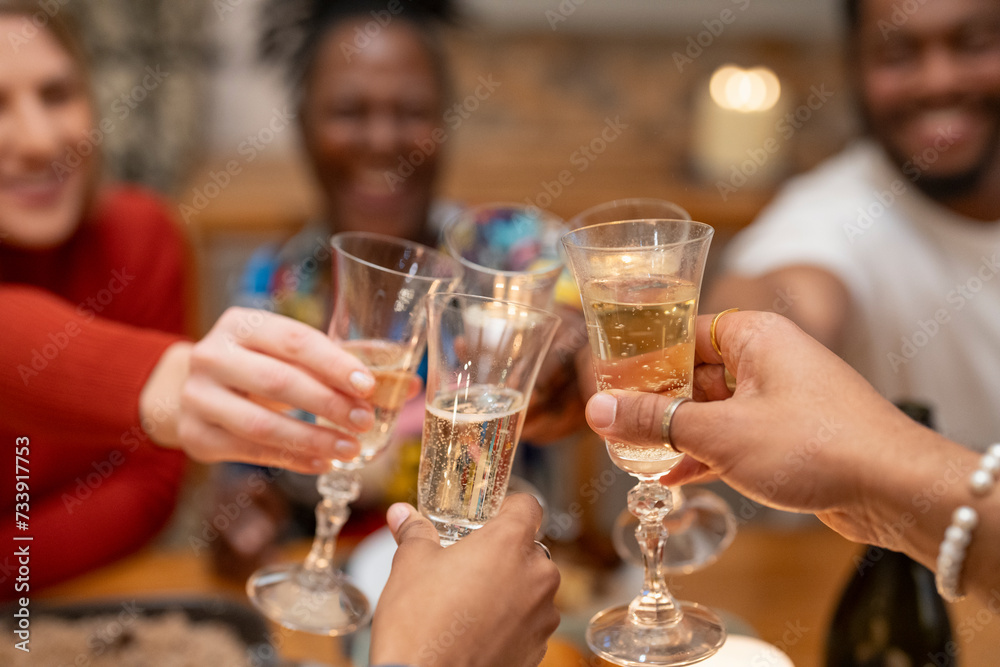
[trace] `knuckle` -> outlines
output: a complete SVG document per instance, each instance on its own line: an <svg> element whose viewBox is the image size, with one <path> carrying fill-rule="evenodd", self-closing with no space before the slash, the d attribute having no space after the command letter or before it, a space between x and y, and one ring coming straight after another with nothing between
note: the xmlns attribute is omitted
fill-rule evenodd
<svg viewBox="0 0 1000 667"><path fill-rule="evenodd" d="M178 423L177 429L178 437L184 445L186 450L190 452L196 452L200 451L201 439L199 436L199 430L194 420L182 416Z"/></svg>
<svg viewBox="0 0 1000 667"><path fill-rule="evenodd" d="M552 605L547 615L543 627L543 631L545 632L545 636L550 636L558 629L561 619L558 610Z"/></svg>
<svg viewBox="0 0 1000 667"><path fill-rule="evenodd" d="M193 415L203 413L206 405L206 383L194 377L192 377L183 383L180 394L180 404L182 412L182 417L192 418Z"/></svg>
<svg viewBox="0 0 1000 667"><path fill-rule="evenodd" d="M335 423L341 423L349 412L350 408L336 393L331 391L326 394L322 404L325 410L324 416L328 416L332 418ZM358 404L359 407L363 404Z"/></svg>
<svg viewBox="0 0 1000 667"><path fill-rule="evenodd" d="M413 538L436 539L436 532L433 536L429 535L427 529L429 527L417 518L411 517L404 522L399 528L396 534L396 540L400 545L399 550L405 549L408 551L415 549ZM409 536L409 541L406 536Z"/></svg>
<svg viewBox="0 0 1000 667"><path fill-rule="evenodd" d="M269 366L262 370L259 376L260 387L263 391L272 396L277 396L283 394L289 387L291 383L291 379L290 375L284 368L273 366Z"/></svg>
<svg viewBox="0 0 1000 667"><path fill-rule="evenodd" d="M215 360L215 356L209 344L205 341L201 341L193 346L191 350L190 365L192 371L201 371L210 369L214 366Z"/></svg>
<svg viewBox="0 0 1000 667"><path fill-rule="evenodd" d="M315 432L310 430L305 437L294 437L283 440L280 444L279 449L284 460L291 460L319 456L323 455L323 447L326 443L323 440L323 436Z"/></svg>
<svg viewBox="0 0 1000 667"><path fill-rule="evenodd" d="M518 523L511 521L493 521L491 524L491 538L496 544L513 545L522 544L524 537L525 529L518 525Z"/></svg>
<svg viewBox="0 0 1000 667"><path fill-rule="evenodd" d="M332 435L324 432L316 432L303 439L297 439L285 444L284 448L289 454L301 459L312 458L325 458L329 459L336 458L333 453L334 439Z"/></svg>
<svg viewBox="0 0 1000 667"><path fill-rule="evenodd" d="M543 564L546 566L543 578L544 589L548 593L554 595L561 583L561 574L554 562L546 559Z"/></svg>
<svg viewBox="0 0 1000 667"><path fill-rule="evenodd" d="M246 318L246 313L247 309L240 307L233 306L226 309L218 320L215 328L226 330L236 326Z"/></svg>
<svg viewBox="0 0 1000 667"><path fill-rule="evenodd" d="M312 331L298 327L289 327L287 331L282 334L282 345L286 354L293 357L298 356L308 347Z"/></svg>
<svg viewBox="0 0 1000 667"><path fill-rule="evenodd" d="M246 419L244 423L244 428L247 434L251 439L259 441L271 439L276 431L275 417L262 408L261 410L252 412Z"/></svg>

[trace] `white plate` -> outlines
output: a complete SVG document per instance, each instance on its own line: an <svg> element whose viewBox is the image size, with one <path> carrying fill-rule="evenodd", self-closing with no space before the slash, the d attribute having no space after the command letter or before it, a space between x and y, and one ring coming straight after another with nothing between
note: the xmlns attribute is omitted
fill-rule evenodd
<svg viewBox="0 0 1000 667"><path fill-rule="evenodd" d="M364 538L354 550L346 565L345 569L352 583L360 589L368 598L373 608L377 605L381 593L389 577L393 557L397 546L388 527L384 526Z"/></svg>

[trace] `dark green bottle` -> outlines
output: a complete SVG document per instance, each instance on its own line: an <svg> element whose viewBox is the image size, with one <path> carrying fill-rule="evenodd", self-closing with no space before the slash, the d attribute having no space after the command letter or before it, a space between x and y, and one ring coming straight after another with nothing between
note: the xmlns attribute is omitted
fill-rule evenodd
<svg viewBox="0 0 1000 667"><path fill-rule="evenodd" d="M826 648L826 667L957 667L957 646L953 639L946 604L937 592L934 573L904 554L869 545L855 561L856 568L841 597L831 625ZM929 427L933 427L930 408L908 401L897 406L917 421Z"/></svg>

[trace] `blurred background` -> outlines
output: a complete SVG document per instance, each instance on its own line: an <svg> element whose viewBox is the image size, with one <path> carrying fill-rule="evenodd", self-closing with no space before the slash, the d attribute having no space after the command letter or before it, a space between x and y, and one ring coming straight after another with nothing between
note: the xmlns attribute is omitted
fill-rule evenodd
<svg viewBox="0 0 1000 667"><path fill-rule="evenodd" d="M463 22L443 35L452 58L455 113L448 117L441 196L466 204L527 200L567 218L597 203L623 197L649 196L673 200L718 229L713 256L733 231L751 220L783 177L813 165L842 146L853 130L839 47L840 5L836 0L615 0L469 0L459 4ZM281 72L261 66L254 54L261 0L106 0L75 3L94 55L102 114L115 121L115 130L104 137L108 167L114 178L144 182L174 197L199 255L200 304L195 319L202 328L215 319L230 299L234 281L252 249L262 242L287 238L318 211L314 188L299 151L294 113Z"/></svg>

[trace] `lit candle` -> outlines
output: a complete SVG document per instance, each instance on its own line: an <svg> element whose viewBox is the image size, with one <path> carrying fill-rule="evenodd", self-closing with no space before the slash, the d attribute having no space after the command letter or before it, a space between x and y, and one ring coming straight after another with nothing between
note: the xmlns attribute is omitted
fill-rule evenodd
<svg viewBox="0 0 1000 667"><path fill-rule="evenodd" d="M785 140L776 129L787 105L778 78L771 70L763 67L744 69L731 64L716 69L708 84L696 95L693 128L693 161L698 174L707 180L724 182L735 188L748 184L759 186L771 182L781 173L788 150L783 145Z"/></svg>

